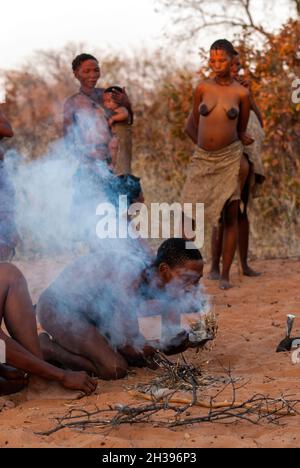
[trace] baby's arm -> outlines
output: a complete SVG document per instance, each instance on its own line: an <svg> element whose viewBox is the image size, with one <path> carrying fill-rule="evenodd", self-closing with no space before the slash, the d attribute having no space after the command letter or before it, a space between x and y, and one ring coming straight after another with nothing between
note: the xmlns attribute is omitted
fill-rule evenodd
<svg viewBox="0 0 300 468"><path fill-rule="evenodd" d="M129 111L124 107L120 107L115 110L113 115L112 116L109 120L109 125L111 126L114 124L112 123L120 122L124 122L128 120L129 116Z"/></svg>

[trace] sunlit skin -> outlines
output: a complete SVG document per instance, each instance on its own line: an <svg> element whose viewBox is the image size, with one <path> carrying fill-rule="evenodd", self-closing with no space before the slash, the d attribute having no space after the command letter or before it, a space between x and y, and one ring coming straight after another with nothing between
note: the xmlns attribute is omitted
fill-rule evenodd
<svg viewBox="0 0 300 468"><path fill-rule="evenodd" d="M218 150L226 147L238 140L241 139L244 144L249 144L246 133L250 110L250 95L248 91L231 77L232 58L223 50L211 50L209 65L216 78L203 81L197 87L194 98L193 112L195 125L198 129L198 146L208 151ZM234 109L238 116L234 119L229 119L227 113ZM206 110L206 116L199 114L200 105Z"/></svg>
<svg viewBox="0 0 300 468"><path fill-rule="evenodd" d="M75 390L79 390L87 394L92 393L96 387L96 381L83 372L79 373L61 370L47 363L43 360L43 356L38 339L36 317L28 291L26 282L22 274L13 265L2 263L0 266L0 339L6 343L6 362L14 368L9 368L0 364L0 395L12 393L18 391L28 383L28 378L24 373L34 376L39 377L44 380L52 380L57 382L68 389ZM2 328L2 321L4 323L9 335Z"/></svg>
<svg viewBox="0 0 300 468"><path fill-rule="evenodd" d="M121 322L124 335L124 345L117 352L102 335L101 330L92 323L88 308L72 315L72 326L70 327L69 318L54 308L50 299L46 299L43 304L39 302L38 311L43 328L53 337L53 341L45 334L41 335L40 339L44 355L49 359L53 359L73 369L84 370L106 380L113 380L126 377L129 365L145 365L144 358L153 354L155 350L145 342L142 350L135 349L134 344L141 337L137 317L126 317L126 323L122 315L124 310L114 310L114 323L119 331ZM163 289L167 284L169 288L173 284L178 294L182 295L186 291L198 285L203 275L203 261L188 261L179 267L172 268L163 262L156 268L149 287L153 284ZM170 324L180 329L180 316L171 310L165 311L166 304L160 301L144 300L143 307L143 313L147 311L146 315L162 315L162 327L169 328ZM78 263L71 265L62 274L61 278L67 282L69 277L74 279L74 274L81 278ZM142 278L134 283L127 294L132 295L137 293ZM174 348L173 353L183 352L187 347L187 343L180 343L178 349ZM79 281L88 281L91 285L96 272L87 270L90 277ZM103 273L102 265L98 265L98 275ZM76 328L76 335L71 331L71 327ZM115 280L112 272L111 272L111 281ZM83 262L89 262L88 257Z"/></svg>
<svg viewBox="0 0 300 468"><path fill-rule="evenodd" d="M245 276L254 277L260 276L260 274L251 268L248 263L249 240L250 228L248 216L247 212L249 192L249 181L247 178L242 195L242 197L244 208L243 212L239 211L238 222L239 235L238 238L239 251L242 269ZM210 276L211 279L216 280L220 280L220 262L222 251L224 228L223 222L219 228L214 228L212 236L212 262ZM231 74L233 78L250 91L251 110L255 112L263 128L263 122L262 115L256 103L253 95L251 91L251 82L239 76L242 67L239 54L232 58Z"/></svg>

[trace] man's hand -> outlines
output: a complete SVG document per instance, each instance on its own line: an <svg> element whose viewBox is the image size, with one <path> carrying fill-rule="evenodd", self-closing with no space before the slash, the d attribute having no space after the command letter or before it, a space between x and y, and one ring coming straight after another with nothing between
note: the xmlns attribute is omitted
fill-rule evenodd
<svg viewBox="0 0 300 468"><path fill-rule="evenodd" d="M88 395L92 394L96 390L97 386L97 380L91 377L85 372L78 372L66 371L63 377L62 384L65 388L73 390L78 390L83 392Z"/></svg>
<svg viewBox="0 0 300 468"><path fill-rule="evenodd" d="M189 345L189 335L186 330L182 330L178 335L174 337L167 343L164 346L161 350L165 355L171 356L177 354L182 353L188 349Z"/></svg>
<svg viewBox="0 0 300 468"><path fill-rule="evenodd" d="M136 349L132 345L127 345L119 349L120 354L125 358L129 366L140 367L148 367L152 369L156 369L157 365L151 361L151 357L156 353L155 349L148 345L144 346L141 351Z"/></svg>

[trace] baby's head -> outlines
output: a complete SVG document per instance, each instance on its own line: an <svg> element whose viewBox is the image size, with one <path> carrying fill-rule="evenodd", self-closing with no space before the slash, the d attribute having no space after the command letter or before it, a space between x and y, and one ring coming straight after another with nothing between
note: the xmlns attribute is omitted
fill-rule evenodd
<svg viewBox="0 0 300 468"><path fill-rule="evenodd" d="M103 100L104 106L104 107L111 110L115 110L119 107L119 103L118 105L113 98L113 93L118 92L123 92L122 88L118 86L113 86L106 89L105 88Z"/></svg>

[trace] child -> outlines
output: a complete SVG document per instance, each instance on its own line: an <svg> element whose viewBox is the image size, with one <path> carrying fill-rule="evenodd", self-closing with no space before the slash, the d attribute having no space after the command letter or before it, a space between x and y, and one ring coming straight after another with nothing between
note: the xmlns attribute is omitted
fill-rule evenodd
<svg viewBox="0 0 300 468"><path fill-rule="evenodd" d="M103 98L104 106L107 111L108 122L115 138L114 137L110 144L110 152L111 152L116 174L131 174L132 149L132 132L131 128L132 122L132 117L127 108L118 105L113 98L113 92L123 92L122 88L115 86L105 89Z"/></svg>

